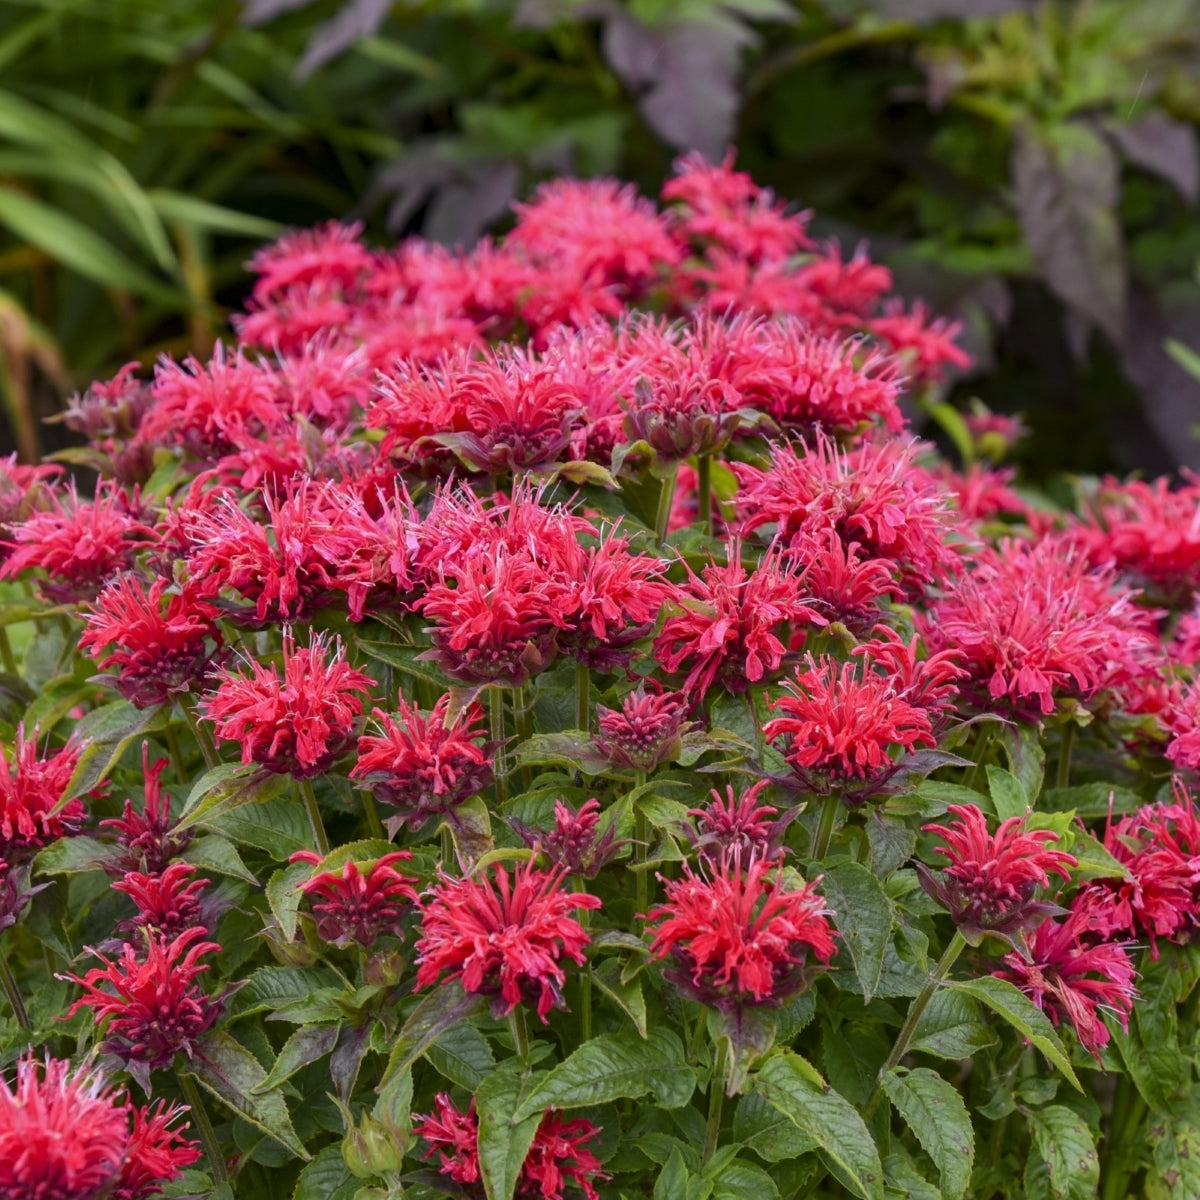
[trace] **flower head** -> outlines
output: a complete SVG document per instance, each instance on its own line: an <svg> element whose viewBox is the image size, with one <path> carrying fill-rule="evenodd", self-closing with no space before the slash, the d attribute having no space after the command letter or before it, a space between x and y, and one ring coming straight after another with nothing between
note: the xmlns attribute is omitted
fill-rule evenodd
<svg viewBox="0 0 1200 1200"><path fill-rule="evenodd" d="M564 891L564 871L543 872L531 861L510 874L499 864L472 878L453 879L443 874L422 906L422 935L416 946L420 963L416 981L419 989L433 984L445 972L461 981L465 991L494 996L493 1007L501 1015L512 1011L519 1003L532 1002L544 1024L551 1008L562 1005L562 989L566 979L560 960L565 957L581 965L590 937L571 911L601 907L598 896Z"/></svg>
<svg viewBox="0 0 1200 1200"><path fill-rule="evenodd" d="M200 990L196 979L211 967L200 959L221 947L217 943L205 941L206 929L193 927L170 940L148 933L144 947L126 943L116 962L95 950L90 951L104 966L90 969L83 978L73 975L59 976L81 985L86 993L71 1006L69 1017L83 1008L92 1008L98 1023L106 1023L104 1049L121 1059L130 1073L149 1092L149 1072L169 1065L179 1051L191 1058L197 1040L213 1026L223 1011L224 996L214 997Z"/></svg>
<svg viewBox="0 0 1200 1200"><path fill-rule="evenodd" d="M666 974L685 994L724 1011L746 1006L779 1006L806 987L813 973L812 957L827 965L836 951L826 909L813 883L789 887L782 868L755 858L744 864L734 855L711 865L711 878L697 875L684 863L682 879L664 881L667 901L647 914L647 932L653 935L651 954L658 959L671 954L674 964Z"/></svg>
<svg viewBox="0 0 1200 1200"><path fill-rule="evenodd" d="M1049 888L1052 873L1067 881L1077 860L1066 852L1049 848L1059 837L1050 830L1027 830L1025 817L1012 817L1002 822L994 835L988 833L986 817L976 805L951 805L948 810L957 818L951 827L934 824L923 826L925 832L938 834L947 844L935 850L949 861L939 882L922 863L917 866L924 888L949 910L956 924L970 937L986 932L1008 935L1021 932L1043 921L1049 913L1060 910L1035 898L1038 888Z"/></svg>
<svg viewBox="0 0 1200 1200"><path fill-rule="evenodd" d="M101 827L115 830L118 850L111 865L112 870L123 875L132 872L161 874L173 858L182 853L192 839L192 831L174 829L171 819L169 794L162 792L161 776L170 763L169 759L161 759L151 764L149 758L149 742L143 742L142 762L145 785L145 802L141 813L134 809L132 800L126 799L122 816L101 821Z"/></svg>
<svg viewBox="0 0 1200 1200"><path fill-rule="evenodd" d="M704 808L689 809L688 814L695 821L695 834L692 840L697 852L711 862L726 859L749 862L754 858L769 862L778 859L783 832L799 810L794 808L782 819L775 820L778 810L772 806L759 803L760 794L769 781L763 780L748 788L740 798L735 797L732 784L727 786L724 799L717 788L712 789L712 801Z"/></svg>
<svg viewBox="0 0 1200 1200"><path fill-rule="evenodd" d="M283 678L275 668L251 660L248 673L222 671L216 691L206 699L206 719L213 722L218 738L241 743L243 764L256 763L271 772L307 779L320 774L354 743L354 725L362 714L365 694L374 681L348 664L342 644L336 641L332 654L324 637L315 634L309 647L296 647L289 630L283 637Z"/></svg>
<svg viewBox="0 0 1200 1200"><path fill-rule="evenodd" d="M556 799L554 811L555 825L553 830L532 829L518 820L510 819L509 823L528 848L541 850L556 867L564 868L569 875L590 879L595 877L625 843L616 841L616 827L612 824L602 832L599 827L601 814L599 801L593 797L576 810Z"/></svg>
<svg viewBox="0 0 1200 1200"><path fill-rule="evenodd" d="M139 1200L160 1194L161 1184L175 1179L182 1169L194 1163L201 1155L200 1145L184 1136L184 1127L172 1127L184 1110L161 1101L152 1107L129 1106L132 1122L120 1176L112 1194L113 1200Z"/></svg>
<svg viewBox="0 0 1200 1200"><path fill-rule="evenodd" d="M402 936L402 924L410 905L417 902L418 896L412 885L416 881L396 870L393 864L413 858L409 851L397 851L381 856L364 871L352 860L346 860L340 872L327 871L316 874L299 885L301 891L312 899L318 934L324 940L341 948L353 943L370 948L381 935ZM320 863L321 856L311 851L299 851L291 856L290 862Z"/></svg>
<svg viewBox="0 0 1200 1200"><path fill-rule="evenodd" d="M143 929L169 940L192 928L201 928L206 925L201 909L201 896L211 881L204 879L192 879L197 869L189 863L171 863L160 873L146 874L134 871L129 872L111 886L129 897L137 907L137 917L122 924L124 928Z"/></svg>
<svg viewBox="0 0 1200 1200"><path fill-rule="evenodd" d="M456 807L491 784L492 774L489 745L483 742L482 711L476 703L457 714L456 719L447 724L451 696L441 696L428 716L399 696L397 719L377 708L372 714L382 729L381 735L365 734L358 740L358 759L350 774L384 803L398 810L391 824L403 823L416 830L434 816L452 814Z"/></svg>
<svg viewBox="0 0 1200 1200"><path fill-rule="evenodd" d="M646 691L644 684L624 697L620 711L598 706L598 735L593 738L593 744L614 766L649 772L666 762L674 761L681 751L683 736L699 726L685 719L690 704L682 694L662 691Z"/></svg>

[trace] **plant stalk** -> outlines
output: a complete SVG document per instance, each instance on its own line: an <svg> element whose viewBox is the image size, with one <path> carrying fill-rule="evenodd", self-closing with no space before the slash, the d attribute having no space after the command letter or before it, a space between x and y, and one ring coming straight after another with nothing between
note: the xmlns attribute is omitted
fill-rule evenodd
<svg viewBox="0 0 1200 1200"><path fill-rule="evenodd" d="M181 698L180 706L198 744L207 767L211 768L217 766L220 761L212 734L197 715L194 706Z"/></svg>
<svg viewBox="0 0 1200 1200"><path fill-rule="evenodd" d="M591 706L590 701L590 673L588 665L580 658L576 663L575 671L576 681L576 727L585 733L590 731Z"/></svg>
<svg viewBox="0 0 1200 1200"><path fill-rule="evenodd" d="M656 515L655 528L657 539L660 546L665 546L676 487L678 474L678 463L674 463L671 467L668 475L662 480Z"/></svg>
<svg viewBox="0 0 1200 1200"><path fill-rule="evenodd" d="M882 1080L900 1061L906 1052L920 1018L932 997L967 944L960 931L956 929L954 935L921 992L914 1000L910 1007L905 1022L898 1035L887 1060L880 1070L875 1085L863 1111L863 1117L869 1119L882 1096Z"/></svg>
<svg viewBox="0 0 1200 1200"><path fill-rule="evenodd" d="M709 1106L703 1160L704 1165L709 1163L718 1146L723 1105L728 1074L728 1057L729 1043L727 1038L722 1037L718 1043L717 1057L709 1089Z"/></svg>
<svg viewBox="0 0 1200 1200"><path fill-rule="evenodd" d="M213 1182L218 1188L229 1180L227 1164L194 1078L189 1071L180 1070L176 1076L203 1148Z"/></svg>
<svg viewBox="0 0 1200 1200"><path fill-rule="evenodd" d="M368 827L371 837L381 840L389 840L383 827L373 795L370 791L362 791L364 810Z"/></svg>
<svg viewBox="0 0 1200 1200"><path fill-rule="evenodd" d="M1061 789L1069 786L1070 769L1072 753L1077 729L1075 721L1070 721L1063 728L1056 777L1056 787Z"/></svg>
<svg viewBox="0 0 1200 1200"><path fill-rule="evenodd" d="M841 795L835 790L823 802L818 825L812 845L811 858L816 861L822 861L828 850L841 801Z"/></svg>
<svg viewBox="0 0 1200 1200"><path fill-rule="evenodd" d="M648 838L648 823L644 812L635 801L635 829L633 849L633 859L635 867L636 913L644 926L649 905L647 872L643 865L647 861ZM639 791L645 784L645 772L637 770L635 778L635 790Z"/></svg>
<svg viewBox="0 0 1200 1200"><path fill-rule="evenodd" d="M524 1064L528 1064L530 1056L530 1043L524 1006L519 1003L509 1015L509 1022L516 1049L519 1057Z"/></svg>
<svg viewBox="0 0 1200 1200"><path fill-rule="evenodd" d="M296 781L305 807L312 831L317 852L324 858L330 853L331 846L325 830L321 814L312 785L311 780L302 778Z"/></svg>
<svg viewBox="0 0 1200 1200"><path fill-rule="evenodd" d="M712 466L712 456L708 454L700 454L697 461L697 491L699 519L704 533L709 538L713 537L712 488L711 480Z"/></svg>
<svg viewBox="0 0 1200 1200"><path fill-rule="evenodd" d="M982 728L976 747L976 753L973 765L967 772L964 782L964 786L974 789L982 772L984 772L985 760L990 750L996 731L996 722L990 721Z"/></svg>
<svg viewBox="0 0 1200 1200"><path fill-rule="evenodd" d="M19 670L13 652L8 634L7 626L0 625L0 658L7 673L13 676L19 676Z"/></svg>
<svg viewBox="0 0 1200 1200"><path fill-rule="evenodd" d="M13 1010L15 1019L22 1030L28 1033L33 1029L27 1013L19 987L12 973L2 949L0 947L0 983Z"/></svg>
<svg viewBox="0 0 1200 1200"><path fill-rule="evenodd" d="M497 687L489 690L488 703L490 738L495 745L493 768L497 805L502 807L508 800L508 777L504 746L505 734L504 709L504 689Z"/></svg>

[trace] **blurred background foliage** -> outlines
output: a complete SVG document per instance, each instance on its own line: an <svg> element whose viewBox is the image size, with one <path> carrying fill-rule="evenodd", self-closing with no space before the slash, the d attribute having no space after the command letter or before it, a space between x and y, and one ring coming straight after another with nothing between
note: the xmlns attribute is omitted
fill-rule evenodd
<svg viewBox="0 0 1200 1200"><path fill-rule="evenodd" d="M509 202L553 174L617 174L655 192L681 149L719 157L731 146L755 178L816 212L814 232L868 243L905 290L958 317L980 369L953 384L952 397L1029 415L1026 465L1034 472L1200 466L1200 380L1187 369L1200 345L1200 161L1200 0L374 0L6 0L0 7L0 387L13 444L33 459L55 435L40 425L74 389L134 358L150 363L161 352L207 354L244 294L242 265L256 244L285 228L335 217L363 220L373 241L415 233L459 244L504 221Z"/></svg>

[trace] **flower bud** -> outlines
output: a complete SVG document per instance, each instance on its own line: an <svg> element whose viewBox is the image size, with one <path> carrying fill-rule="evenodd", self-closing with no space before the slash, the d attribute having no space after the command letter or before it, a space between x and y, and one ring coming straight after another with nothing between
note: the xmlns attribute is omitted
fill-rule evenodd
<svg viewBox="0 0 1200 1200"><path fill-rule="evenodd" d="M343 1139L342 1154L348 1168L359 1179L369 1179L401 1171L405 1139L396 1136L399 1131L367 1114L363 1114L360 1125L351 1127Z"/></svg>

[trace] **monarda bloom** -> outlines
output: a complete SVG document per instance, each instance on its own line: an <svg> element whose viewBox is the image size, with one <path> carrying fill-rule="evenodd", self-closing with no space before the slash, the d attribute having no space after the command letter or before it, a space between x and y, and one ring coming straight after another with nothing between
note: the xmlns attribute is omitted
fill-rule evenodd
<svg viewBox="0 0 1200 1200"><path fill-rule="evenodd" d="M197 597L191 587L168 591L168 581L159 577L147 586L128 573L107 585L86 614L87 628L79 639L79 647L98 660L104 682L109 683L122 697L141 709L172 703L178 696L202 690L214 656L223 641L215 623L219 613L213 605Z"/></svg>
<svg viewBox="0 0 1200 1200"><path fill-rule="evenodd" d="M0 856L11 864L24 862L38 849L59 838L77 831L87 815L83 800L78 797L63 802L84 746L71 743L54 753L39 754L36 742L37 730L32 740L27 738L23 725L18 725L10 754L0 753ZM99 785L88 794L93 797L101 795L107 785Z"/></svg>
<svg viewBox="0 0 1200 1200"><path fill-rule="evenodd" d="M828 622L804 596L802 575L782 562L777 554L769 554L749 573L740 561L740 544L735 538L729 545L729 560L723 567L710 562L699 577L687 567L688 579L675 597L682 612L668 618L654 644L655 659L670 673L688 672L681 690L703 696L717 683L731 692L740 693L772 676L781 666L788 647L780 635L807 625L824 626Z"/></svg>
<svg viewBox="0 0 1200 1200"><path fill-rule="evenodd" d="M1137 994L1135 983L1137 974L1125 944L1100 941L1091 936L1094 928L1089 908L1079 905L1060 921L1047 920L1026 935L1027 955L1014 951L1004 956L1002 969L994 973L1014 983L1058 1026L1065 1023L1074 1029L1081 1045L1098 1060L1112 1036L1100 1013L1113 1013L1125 1031Z"/></svg>
<svg viewBox="0 0 1200 1200"><path fill-rule="evenodd" d="M1052 873L1068 881L1077 860L1066 852L1049 848L1059 837L1050 830L1027 830L1025 817L1011 817L1001 824L994 835L988 832L986 817L976 805L950 805L948 810L956 819L951 826L932 824L923 827L925 832L936 834L947 843L934 851L949 860L939 881L924 864L917 863L917 872L926 891L948 909L955 923L969 939L976 940L986 932L1007 936L1019 934L1044 921L1049 914L1060 911L1056 906L1037 899L1038 890L1049 888Z"/></svg>
<svg viewBox="0 0 1200 1200"><path fill-rule="evenodd" d="M79 984L86 993L71 1006L68 1017L85 1008L92 1008L97 1024L105 1024L103 1050L116 1056L148 1093L151 1071L169 1066L179 1051L192 1058L198 1041L215 1023L223 1011L225 996L211 996L200 989L196 979L211 967L200 959L221 948L217 943L204 941L206 930L195 927L169 940L149 934L143 947L126 943L117 962L94 950L90 951L104 966L90 969L83 978L73 975L57 976Z"/></svg>
<svg viewBox="0 0 1200 1200"><path fill-rule="evenodd" d="M149 758L149 744L144 741L142 757L145 792L144 806L140 812L135 809L131 800L126 799L122 816L101 821L101 826L116 832L116 849L111 861L104 865L113 873L123 875L133 872L148 874L161 874L174 857L182 853L192 839L192 830L176 830L170 811L170 796L162 790L161 776L170 763L169 759L160 759L151 764Z"/></svg>
<svg viewBox="0 0 1200 1200"><path fill-rule="evenodd" d="M806 988L815 970L812 958L827 966L837 949L823 900L812 883L786 889L783 869L757 858L743 864L735 855L711 865L711 878L695 874L685 862L681 879L664 881L667 901L647 914L647 933L652 935L651 955L656 958L672 957L672 964L663 974L687 996L727 1013L748 1006L779 1006Z"/></svg>
<svg viewBox="0 0 1200 1200"><path fill-rule="evenodd" d="M667 692L647 692L643 684L625 697L619 711L597 705L598 733L592 740L595 749L615 767L648 772L665 763L675 761L681 752L683 736L698 728L698 724L685 719L691 704L682 694Z"/></svg>
<svg viewBox="0 0 1200 1200"><path fill-rule="evenodd" d="M783 818L775 819L778 811L775 807L758 803L760 794L770 781L762 780L747 789L740 798L735 797L732 785L727 786L724 799L718 789L712 789L712 801L704 808L688 809L688 815L694 820L694 835L690 830L688 835L697 853L707 861L715 863L725 860L747 863L755 859L770 862L779 860L784 831L800 810L792 807Z"/></svg>
<svg viewBox="0 0 1200 1200"><path fill-rule="evenodd" d="M592 1181L610 1178L600 1171L600 1161L585 1145L601 1131L583 1119L566 1119L559 1112L547 1111L541 1120L516 1182L515 1200L565 1200L565 1187L579 1188L586 1200L600 1200ZM440 1172L465 1188L467 1195L475 1195L481 1179L478 1151L478 1121L473 1097L465 1114L457 1110L448 1093L437 1093L434 1098L436 1114L415 1114L416 1134L427 1142L428 1148L422 1157L427 1160L437 1154Z"/></svg>
<svg viewBox="0 0 1200 1200"><path fill-rule="evenodd" d="M554 817L555 823L553 830L534 829L513 818L508 822L528 848L538 850L546 856L554 867L564 869L570 875L592 880L625 843L616 841L616 827L612 824L604 831L600 830L600 805L598 799L588 799L577 812L560 800L555 801Z"/></svg>
<svg viewBox="0 0 1200 1200"><path fill-rule="evenodd" d="M880 626L876 640L854 648L855 661L845 663L808 656L806 667L784 684L787 693L770 704L781 715L767 722L762 731L768 743L783 738L783 752L797 781L807 790L826 794L838 788L848 802L859 803L882 788L904 763L892 754L897 749L911 755L921 746L936 747L936 730L947 720L956 692L955 681L962 673L954 664L954 652L945 651L925 660L916 659L917 642L905 645L892 630Z"/></svg>
<svg viewBox="0 0 1200 1200"><path fill-rule="evenodd" d="M396 870L394 864L412 859L409 851L397 851L385 855L362 868L352 860L345 861L340 871L322 871L299 885L300 891L311 899L319 936L326 942L343 948L353 943L370 948L380 936L402 937L402 922L419 897L412 885L416 880ZM323 859L313 851L298 851L289 859L293 863L302 862L317 866Z"/></svg>
<svg viewBox="0 0 1200 1200"><path fill-rule="evenodd" d="M459 712L447 725L451 695L442 696L428 715L399 696L397 718L376 708L372 714L382 730L380 734L364 734L358 741L358 760L349 774L381 802L397 810L387 824L393 834L401 823L416 831L434 816L452 816L455 808L490 785L492 780L491 745L484 740L483 711L476 703Z"/></svg>
<svg viewBox="0 0 1200 1200"><path fill-rule="evenodd" d="M210 881L206 879L192 879L198 868L186 863L172 863L160 873L148 874L131 871L112 884L113 890L126 894L137 908L137 916L121 923L120 928L130 931L145 930L147 935L169 940L190 929L206 927L207 923L202 916L201 898Z"/></svg>
<svg viewBox="0 0 1200 1200"><path fill-rule="evenodd" d="M315 634L310 647L296 647L289 631L283 638L282 678L276 668L251 660L248 673L225 671L219 674L217 691L205 698L206 719L212 721L219 739L241 743L241 762L257 764L269 772L304 779L324 773L355 741L355 726L364 709L364 697L374 681L348 664L340 640L332 650L322 636Z"/></svg>
<svg viewBox="0 0 1200 1200"><path fill-rule="evenodd" d="M564 891L565 872L542 872L531 862L509 874L500 864L472 878L453 879L443 874L422 906L422 933L416 947L419 958L417 988L430 986L446 973L448 978L461 980L464 991L493 996L492 1007L496 1016L509 1014L519 1003L532 1003L544 1024L552 1007L563 1007L562 990L566 979L560 960L567 957L581 966L591 937L572 913L575 909L594 909L602 906L598 896Z"/></svg>
<svg viewBox="0 0 1200 1200"><path fill-rule="evenodd" d="M175 1107L137 1108L107 1085L103 1075L89 1066L73 1070L70 1062L48 1058L41 1065L31 1052L17 1062L13 1084L0 1074L0 1195L7 1200L143 1200L157 1194L200 1156L199 1146L170 1127L182 1111Z"/></svg>

